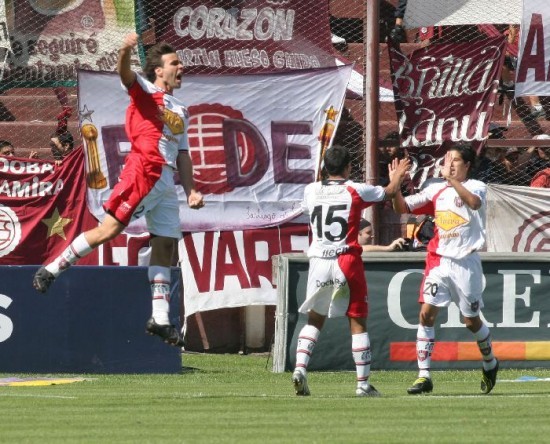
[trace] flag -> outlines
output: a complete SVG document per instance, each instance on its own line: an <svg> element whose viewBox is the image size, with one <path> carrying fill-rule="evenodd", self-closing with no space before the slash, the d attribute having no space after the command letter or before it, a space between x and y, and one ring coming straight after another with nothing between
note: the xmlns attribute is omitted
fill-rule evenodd
<svg viewBox="0 0 550 444"><path fill-rule="evenodd" d="M41 264L55 258L80 232L97 225L97 221L91 216L86 207L86 190L84 176L84 154L82 148L76 148L58 167L52 162L34 159L11 157L0 157L0 265L20 265ZM87 261L80 261L81 265Z"/></svg>
<svg viewBox="0 0 550 444"><path fill-rule="evenodd" d="M398 45L394 44L388 45L393 86L396 99L395 103L403 147L418 147L440 145L445 141L481 141L486 139L498 89L499 80L504 59L506 45L504 36L465 43L451 43L432 45L414 51L408 56L402 53Z"/></svg>
<svg viewBox="0 0 550 444"><path fill-rule="evenodd" d="M523 0L523 12L520 33L520 44L518 62L516 73L516 82L515 95L519 97L531 95L550 96L550 5L549 1L531 0Z"/></svg>
<svg viewBox="0 0 550 444"><path fill-rule="evenodd" d="M489 184L487 197L488 201L487 210L487 252L550 252L550 211L548 203L550 199L550 189L503 185L495 185Z"/></svg>

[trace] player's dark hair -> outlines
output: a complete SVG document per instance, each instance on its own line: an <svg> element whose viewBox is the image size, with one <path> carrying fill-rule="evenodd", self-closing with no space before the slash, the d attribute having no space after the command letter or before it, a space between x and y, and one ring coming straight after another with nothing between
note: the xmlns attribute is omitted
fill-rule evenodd
<svg viewBox="0 0 550 444"><path fill-rule="evenodd" d="M0 140L0 148L3 148L7 146L11 146L11 147L13 146L12 143L6 140Z"/></svg>
<svg viewBox="0 0 550 444"><path fill-rule="evenodd" d="M470 164L468 168L467 176L470 177L476 171L477 167L476 163L477 161L477 157L476 152L470 143L462 142L458 143L450 146L449 151L453 150L459 152L463 161Z"/></svg>
<svg viewBox="0 0 550 444"><path fill-rule="evenodd" d="M339 145L334 145L326 151L324 157L324 166L329 175L341 175L344 171L346 167L350 164L351 158L348 150L346 147Z"/></svg>
<svg viewBox="0 0 550 444"><path fill-rule="evenodd" d="M162 56L168 54L177 53L173 46L165 42L161 42L148 49L146 57L145 65L143 70L146 77L150 82L154 82L156 79L155 69L158 67L163 67Z"/></svg>

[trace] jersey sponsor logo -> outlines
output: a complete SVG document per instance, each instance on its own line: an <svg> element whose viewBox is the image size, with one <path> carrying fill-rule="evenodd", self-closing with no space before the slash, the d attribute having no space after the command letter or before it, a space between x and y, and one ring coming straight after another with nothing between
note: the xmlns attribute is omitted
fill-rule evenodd
<svg viewBox="0 0 550 444"><path fill-rule="evenodd" d="M443 233L439 235L439 238L442 239L448 239L461 237L459 236L461 235L457 232L450 232L446 233Z"/></svg>
<svg viewBox="0 0 550 444"><path fill-rule="evenodd" d="M445 231L448 231L468 223L468 221L461 216L452 211L448 210L446 211L436 211L435 216L435 222L438 227Z"/></svg>
<svg viewBox="0 0 550 444"><path fill-rule="evenodd" d="M181 116L174 112L165 108L162 113L161 119L168 127L172 133L172 134L177 135L184 133L185 127L184 122Z"/></svg>
<svg viewBox="0 0 550 444"><path fill-rule="evenodd" d="M321 281L317 280L316 283L317 288L324 288L329 286L333 286L334 287L339 288L345 285L347 283L344 281L342 281L336 278L337 279L330 279L326 281Z"/></svg>
<svg viewBox="0 0 550 444"><path fill-rule="evenodd" d="M349 250L349 246L346 246L348 245L336 248L324 249L322 252L322 257L327 258L336 257L341 254Z"/></svg>

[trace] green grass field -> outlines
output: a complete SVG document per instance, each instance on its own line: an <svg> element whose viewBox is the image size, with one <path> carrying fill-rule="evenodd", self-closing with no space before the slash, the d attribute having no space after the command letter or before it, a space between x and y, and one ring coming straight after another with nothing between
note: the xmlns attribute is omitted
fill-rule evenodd
<svg viewBox="0 0 550 444"><path fill-rule="evenodd" d="M295 397L290 373L274 374L264 355L228 355L184 354L184 371L178 375L80 375L91 379L71 384L36 387L0 387L0 442L19 443L87 442L116 443L275 443L465 443L531 443L550 442L550 381L516 382L520 376L550 377L550 369L530 370L501 370L496 387L490 395L481 395L479 389L480 371L434 371L434 393L411 397L405 391L417 374L412 371L374 371L371 378L383 398L355 398L355 376L354 372L313 372L309 373L310 397ZM2 378L11 376L28 377L37 375L0 375Z"/></svg>

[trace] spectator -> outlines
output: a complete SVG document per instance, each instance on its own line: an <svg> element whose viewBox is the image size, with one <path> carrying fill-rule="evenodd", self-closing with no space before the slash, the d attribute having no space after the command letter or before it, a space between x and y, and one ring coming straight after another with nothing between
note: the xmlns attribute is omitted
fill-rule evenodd
<svg viewBox="0 0 550 444"><path fill-rule="evenodd" d="M526 167L526 163L520 160L520 150L516 147L509 147L506 151L501 163L504 169L503 179L500 183L508 185L525 186L529 186L532 174L528 170Z"/></svg>
<svg viewBox="0 0 550 444"><path fill-rule="evenodd" d="M505 168L501 165L504 153L500 148L490 147L483 143L479 151L477 165L474 175L475 178L485 183L499 183L503 180L505 173ZM489 140L500 140L505 139L504 132L508 130L508 128L499 126L498 124L491 122L489 126L488 137Z"/></svg>
<svg viewBox="0 0 550 444"><path fill-rule="evenodd" d="M404 17L406 10L407 4L407 0L399 0L395 12L395 24L393 28L390 32L389 38L394 41L400 43L405 43L407 40L406 33L403 25Z"/></svg>
<svg viewBox="0 0 550 444"><path fill-rule="evenodd" d="M372 224L367 220L362 217L359 224L358 243L363 248L363 253L368 252L389 252L403 250L406 244L406 240L400 237L394 240L391 244L386 246L380 245L374 245L372 242L374 238Z"/></svg>
<svg viewBox="0 0 550 444"><path fill-rule="evenodd" d="M15 156L15 149L11 142L10 142L6 140L0 140L0 155L3 156ZM37 152L33 150L29 154L28 158L35 159L39 157Z"/></svg>
<svg viewBox="0 0 550 444"><path fill-rule="evenodd" d="M546 188L550 188L550 167L542 170L537 173L536 173L531 182L530 186L533 187Z"/></svg>
<svg viewBox="0 0 550 444"><path fill-rule="evenodd" d="M0 140L0 155L5 156L14 156L15 154L15 150L13 146L9 141L5 140Z"/></svg>
<svg viewBox="0 0 550 444"><path fill-rule="evenodd" d="M528 170L528 174L532 177L542 170L550 167L550 146L545 147L536 147L532 146L527 149L527 154L529 157L526 161L527 164L526 169ZM550 136L545 134L533 136L534 139L539 140L548 140L549 146L550 144Z"/></svg>
<svg viewBox="0 0 550 444"><path fill-rule="evenodd" d="M60 165L63 159L73 150L74 146L74 140L72 134L68 131L60 133L54 133L50 140L50 144L52 155L55 161L55 165Z"/></svg>

